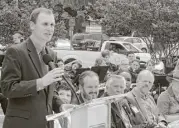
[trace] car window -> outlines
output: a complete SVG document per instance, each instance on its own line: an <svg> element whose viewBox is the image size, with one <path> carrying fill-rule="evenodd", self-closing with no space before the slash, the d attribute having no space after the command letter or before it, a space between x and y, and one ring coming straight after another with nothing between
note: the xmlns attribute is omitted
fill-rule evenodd
<svg viewBox="0 0 179 128"><path fill-rule="evenodd" d="M133 43L133 39L132 38L128 38L124 40L124 41L128 42Z"/></svg>
<svg viewBox="0 0 179 128"><path fill-rule="evenodd" d="M133 43L142 43L140 39L138 38L133 38Z"/></svg>
<svg viewBox="0 0 179 128"><path fill-rule="evenodd" d="M114 43L110 43L109 51L110 50L111 50L117 53L121 53L119 52L124 51L122 52L127 51L122 45Z"/></svg>
<svg viewBox="0 0 179 128"><path fill-rule="evenodd" d="M135 52L139 52L138 49L137 49L132 45L129 43L123 43L124 46L130 51Z"/></svg>

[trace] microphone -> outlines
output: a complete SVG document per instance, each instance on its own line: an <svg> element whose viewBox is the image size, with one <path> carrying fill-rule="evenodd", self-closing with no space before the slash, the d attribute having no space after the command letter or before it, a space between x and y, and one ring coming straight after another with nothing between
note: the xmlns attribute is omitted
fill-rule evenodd
<svg viewBox="0 0 179 128"><path fill-rule="evenodd" d="M53 60L49 54L45 54L44 53L43 58L44 63L50 67L50 71L51 70L55 68L57 68L53 62Z"/></svg>
<svg viewBox="0 0 179 128"><path fill-rule="evenodd" d="M44 54L43 56L43 60L45 64L49 66L50 70L55 69L53 68L57 68L57 66L55 66L55 62L54 64L52 57L48 54ZM71 83L72 82L68 82L70 81L63 75L62 74L63 81L64 79L68 86L69 86L76 97L79 103L80 105L81 103L78 96L77 95L73 86ZM59 86L60 84L60 82L58 81Z"/></svg>

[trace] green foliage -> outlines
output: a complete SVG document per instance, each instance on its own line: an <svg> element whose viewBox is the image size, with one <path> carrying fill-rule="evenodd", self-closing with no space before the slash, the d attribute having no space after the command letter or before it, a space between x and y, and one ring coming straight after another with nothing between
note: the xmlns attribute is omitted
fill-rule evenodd
<svg viewBox="0 0 179 128"><path fill-rule="evenodd" d="M102 9L104 10L100 14L104 16L101 19L101 23L103 27L104 33L105 33L110 36L128 36L132 35L133 32L138 33L138 36L145 37L153 37L153 40L156 46L160 46L156 48L158 49L151 50L156 52L160 51L164 53L162 54L168 55L172 52L169 49L168 52L163 52L167 49L172 46L176 45L179 41L179 35L178 37L179 31L179 1L177 0L122 0L117 0L119 1L111 0L99 0L96 2L97 6L93 9L97 12Z"/></svg>
<svg viewBox="0 0 179 128"><path fill-rule="evenodd" d="M24 32L25 37L27 37L30 35L29 22L29 17L32 10L38 7L44 7L52 9L55 15L57 27L56 26L55 33L53 39L53 41L62 35L67 34L67 31L61 16L63 12L63 5L62 5L60 0L16 0L10 1L6 0L1 0L0 3L0 43L3 44L7 44L12 43L12 35L13 35L15 31L19 31L19 30Z"/></svg>

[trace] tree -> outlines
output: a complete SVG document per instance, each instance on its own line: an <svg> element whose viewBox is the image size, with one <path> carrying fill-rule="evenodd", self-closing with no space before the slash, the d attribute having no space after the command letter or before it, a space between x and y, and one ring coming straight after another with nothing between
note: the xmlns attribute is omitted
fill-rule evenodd
<svg viewBox="0 0 179 128"><path fill-rule="evenodd" d="M12 36L15 31L23 31L25 36L29 36L30 32L29 25L29 17L32 10L38 7L44 7L53 9L53 11L55 15L57 27L56 26L55 33L53 39L53 41L62 35L67 34L67 31L62 18L61 17L61 16L63 12L63 6L60 0L30 0L32 1L26 0L11 0L13 1L5 0L1 0L0 3L0 38L1 44L7 44L12 43Z"/></svg>
<svg viewBox="0 0 179 128"><path fill-rule="evenodd" d="M151 42L148 37L151 37L152 37L155 44L155 49L152 49L151 52L158 55L167 57L170 56L175 49L171 47L173 47L178 44L179 38L178 33L179 35L179 12L178 14L179 6L179 1L175 0L117 0L119 1L114 0L108 1L108 2L104 0L98 0L96 3L98 4L98 8L94 8L98 10L99 7L104 9L102 15L104 15L105 16L101 18L103 29L106 34L110 36L128 36L132 35L133 32L138 33L138 36L143 37L147 37L146 39L150 42Z"/></svg>

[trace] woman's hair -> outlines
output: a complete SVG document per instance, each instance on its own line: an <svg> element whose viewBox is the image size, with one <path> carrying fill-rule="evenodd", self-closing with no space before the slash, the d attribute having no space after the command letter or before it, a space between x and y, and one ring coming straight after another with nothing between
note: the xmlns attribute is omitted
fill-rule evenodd
<svg viewBox="0 0 179 128"><path fill-rule="evenodd" d="M154 67L155 63L153 60L149 60L146 64L146 67L150 62Z"/></svg>
<svg viewBox="0 0 179 128"><path fill-rule="evenodd" d="M97 58L95 61L95 66L100 66L103 62L104 61L103 58Z"/></svg>
<svg viewBox="0 0 179 128"><path fill-rule="evenodd" d="M105 58L105 57L110 55L110 54L109 50L105 50L101 52L101 56Z"/></svg>
<svg viewBox="0 0 179 128"><path fill-rule="evenodd" d="M69 91L70 90L71 91L70 87L68 85L65 81L61 81L60 84L57 84L56 87L57 92L61 90L64 90Z"/></svg>

